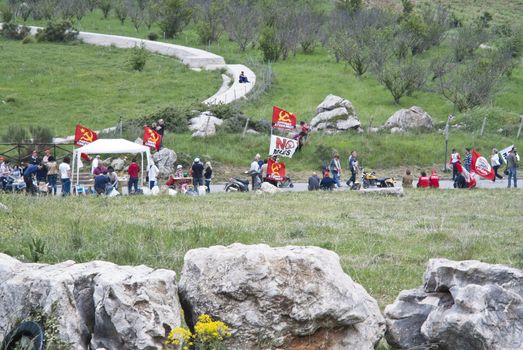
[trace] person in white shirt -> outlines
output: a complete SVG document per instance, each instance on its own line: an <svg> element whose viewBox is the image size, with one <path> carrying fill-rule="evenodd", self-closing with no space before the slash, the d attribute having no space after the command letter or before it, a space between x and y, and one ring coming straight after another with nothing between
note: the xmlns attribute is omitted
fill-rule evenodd
<svg viewBox="0 0 523 350"><path fill-rule="evenodd" d="M495 175L494 179L491 181L495 181L497 179L495 178L503 179L503 177L502 176L498 174L498 169L500 168L501 164L500 154L496 148L495 147L492 151L491 158L491 165L494 171Z"/></svg>
<svg viewBox="0 0 523 350"><path fill-rule="evenodd" d="M157 179L159 172L159 170L152 160L151 161L148 168L148 172L149 188L152 189L156 184Z"/></svg>
<svg viewBox="0 0 523 350"><path fill-rule="evenodd" d="M71 181L70 179L71 175L70 158L67 156L65 156L62 163L60 164L59 168L59 172L61 180L62 186L62 196L67 196L70 194L71 188Z"/></svg>
<svg viewBox="0 0 523 350"><path fill-rule="evenodd" d="M94 177L94 170L98 167L100 160L100 155L98 155L92 160L91 169L91 175L92 173Z"/></svg>

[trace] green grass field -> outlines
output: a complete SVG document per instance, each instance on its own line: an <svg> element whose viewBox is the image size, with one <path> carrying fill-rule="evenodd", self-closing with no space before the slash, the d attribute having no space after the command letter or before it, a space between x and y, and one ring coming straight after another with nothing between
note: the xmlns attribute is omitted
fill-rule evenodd
<svg viewBox="0 0 523 350"><path fill-rule="evenodd" d="M14 98L14 102L0 103L0 114L2 119L0 133L12 122L23 126L38 125L49 127L57 135L72 135L75 124L79 122L94 128L103 128L115 125L119 118L129 119L152 113L163 106L197 103L214 94L221 85L221 79L218 71L195 72L187 68L176 59L157 55L150 55L143 72L132 71L128 66L129 50L93 46L84 44L68 45L45 43L35 43L23 45L19 42L0 39L0 102Z"/></svg>
<svg viewBox="0 0 523 350"><path fill-rule="evenodd" d="M523 269L523 242L521 238L521 228L523 224L521 192L516 190L434 191L411 190L402 198L363 196L353 192L287 193L271 196L251 193L227 194L215 194L203 197L179 197L66 198L34 198L21 195L0 195L0 201L11 208L11 213L0 212L0 251L27 261L31 260L30 247L32 239L41 239L46 245L40 261L52 263L72 259L79 262L100 259L122 264L141 264L172 269L180 272L184 255L189 249L240 242L247 244L266 243L272 246L299 245L315 245L334 251L340 255L343 269L374 296L382 307L394 300L399 291L420 285L423 271L429 258L440 257L460 260L477 259L490 263L502 263Z"/></svg>

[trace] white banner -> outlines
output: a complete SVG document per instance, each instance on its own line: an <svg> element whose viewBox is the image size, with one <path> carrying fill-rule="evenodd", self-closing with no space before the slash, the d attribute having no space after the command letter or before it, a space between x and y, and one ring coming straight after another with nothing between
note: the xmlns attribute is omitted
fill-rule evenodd
<svg viewBox="0 0 523 350"><path fill-rule="evenodd" d="M298 141L293 139L283 137L279 136L273 135L272 134L271 139L269 155L274 155L287 157L292 158L293 155L298 147Z"/></svg>
<svg viewBox="0 0 523 350"><path fill-rule="evenodd" d="M498 154L503 157L503 159L505 162L506 164L506 159L510 150L515 146L513 145L512 145L500 150Z"/></svg>

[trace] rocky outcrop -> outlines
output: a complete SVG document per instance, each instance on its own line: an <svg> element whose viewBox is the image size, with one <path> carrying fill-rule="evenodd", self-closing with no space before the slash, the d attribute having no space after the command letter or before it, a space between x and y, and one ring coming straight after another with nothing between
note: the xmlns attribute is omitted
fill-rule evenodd
<svg viewBox="0 0 523 350"><path fill-rule="evenodd" d="M125 165L125 160L120 158L117 158L111 161L111 165L115 171L121 171L124 169Z"/></svg>
<svg viewBox="0 0 523 350"><path fill-rule="evenodd" d="M389 129L395 133L408 130L432 129L433 127L432 117L420 107L414 106L408 109L402 109L394 113L386 122L382 128Z"/></svg>
<svg viewBox="0 0 523 350"><path fill-rule="evenodd" d="M323 130L330 132L346 131L350 129L361 131L361 124L354 108L351 102L341 97L333 95L328 95L322 103L316 108L316 116L312 119L310 123L312 130Z"/></svg>
<svg viewBox="0 0 523 350"><path fill-rule="evenodd" d="M216 126L221 126L224 121L214 116L210 111L205 111L198 116L190 119L190 124L189 129L193 132L191 137L204 137L211 136L216 134Z"/></svg>
<svg viewBox="0 0 523 350"><path fill-rule="evenodd" d="M80 264L69 261L54 265L24 263L0 253L0 341L14 323L27 317L32 311L41 309L48 314L54 312L58 322L59 337L66 343L70 344L72 349L103 348L110 350L125 349L162 349L164 338L169 327L180 327L180 307L177 295L176 276L173 271L149 268L145 266L120 266L107 262L96 261Z"/></svg>
<svg viewBox="0 0 523 350"><path fill-rule="evenodd" d="M268 182L263 182L260 187L260 191L264 193L274 194L277 193L281 192L281 189Z"/></svg>
<svg viewBox="0 0 523 350"><path fill-rule="evenodd" d="M431 259L424 275L424 285L419 288L401 292L396 301L385 309L387 328L386 338L389 343L398 349L425 348L472 350L514 350L523 348L523 271L501 265L491 265L476 261L452 261L444 259Z"/></svg>
<svg viewBox="0 0 523 350"><path fill-rule="evenodd" d="M159 170L159 176L165 178L174 173L175 169L174 169L177 159L177 155L173 150L164 147L158 151L154 153L153 158L155 163Z"/></svg>
<svg viewBox="0 0 523 350"><path fill-rule="evenodd" d="M315 247L290 247L272 248L266 245L251 245L234 244L228 247L220 246L190 250L186 255L179 287L181 300L189 323L194 322L198 315L205 313L225 322L232 328L233 336L227 345L232 350L243 350L258 349L268 344L274 348L285 349L373 349L384 332L384 322L376 302L364 289L342 271L337 254L330 251Z"/></svg>

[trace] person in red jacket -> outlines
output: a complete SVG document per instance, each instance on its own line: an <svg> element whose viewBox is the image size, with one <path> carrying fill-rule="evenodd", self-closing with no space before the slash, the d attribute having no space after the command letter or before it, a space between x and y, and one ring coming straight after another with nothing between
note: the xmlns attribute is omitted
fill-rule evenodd
<svg viewBox="0 0 523 350"><path fill-rule="evenodd" d="M131 194L132 192L132 188L134 185L134 193L138 193L138 178L140 170L140 168L136 162L136 159L132 159L132 161L128 168L129 179L128 182L128 193Z"/></svg>
<svg viewBox="0 0 523 350"><path fill-rule="evenodd" d="M437 174L435 169L433 169L432 172L431 176L429 178L429 186L432 188L439 188L439 177Z"/></svg>
<svg viewBox="0 0 523 350"><path fill-rule="evenodd" d="M420 188L428 188L429 186L429 178L424 170L423 172L422 170L421 175L418 180L417 187Z"/></svg>

